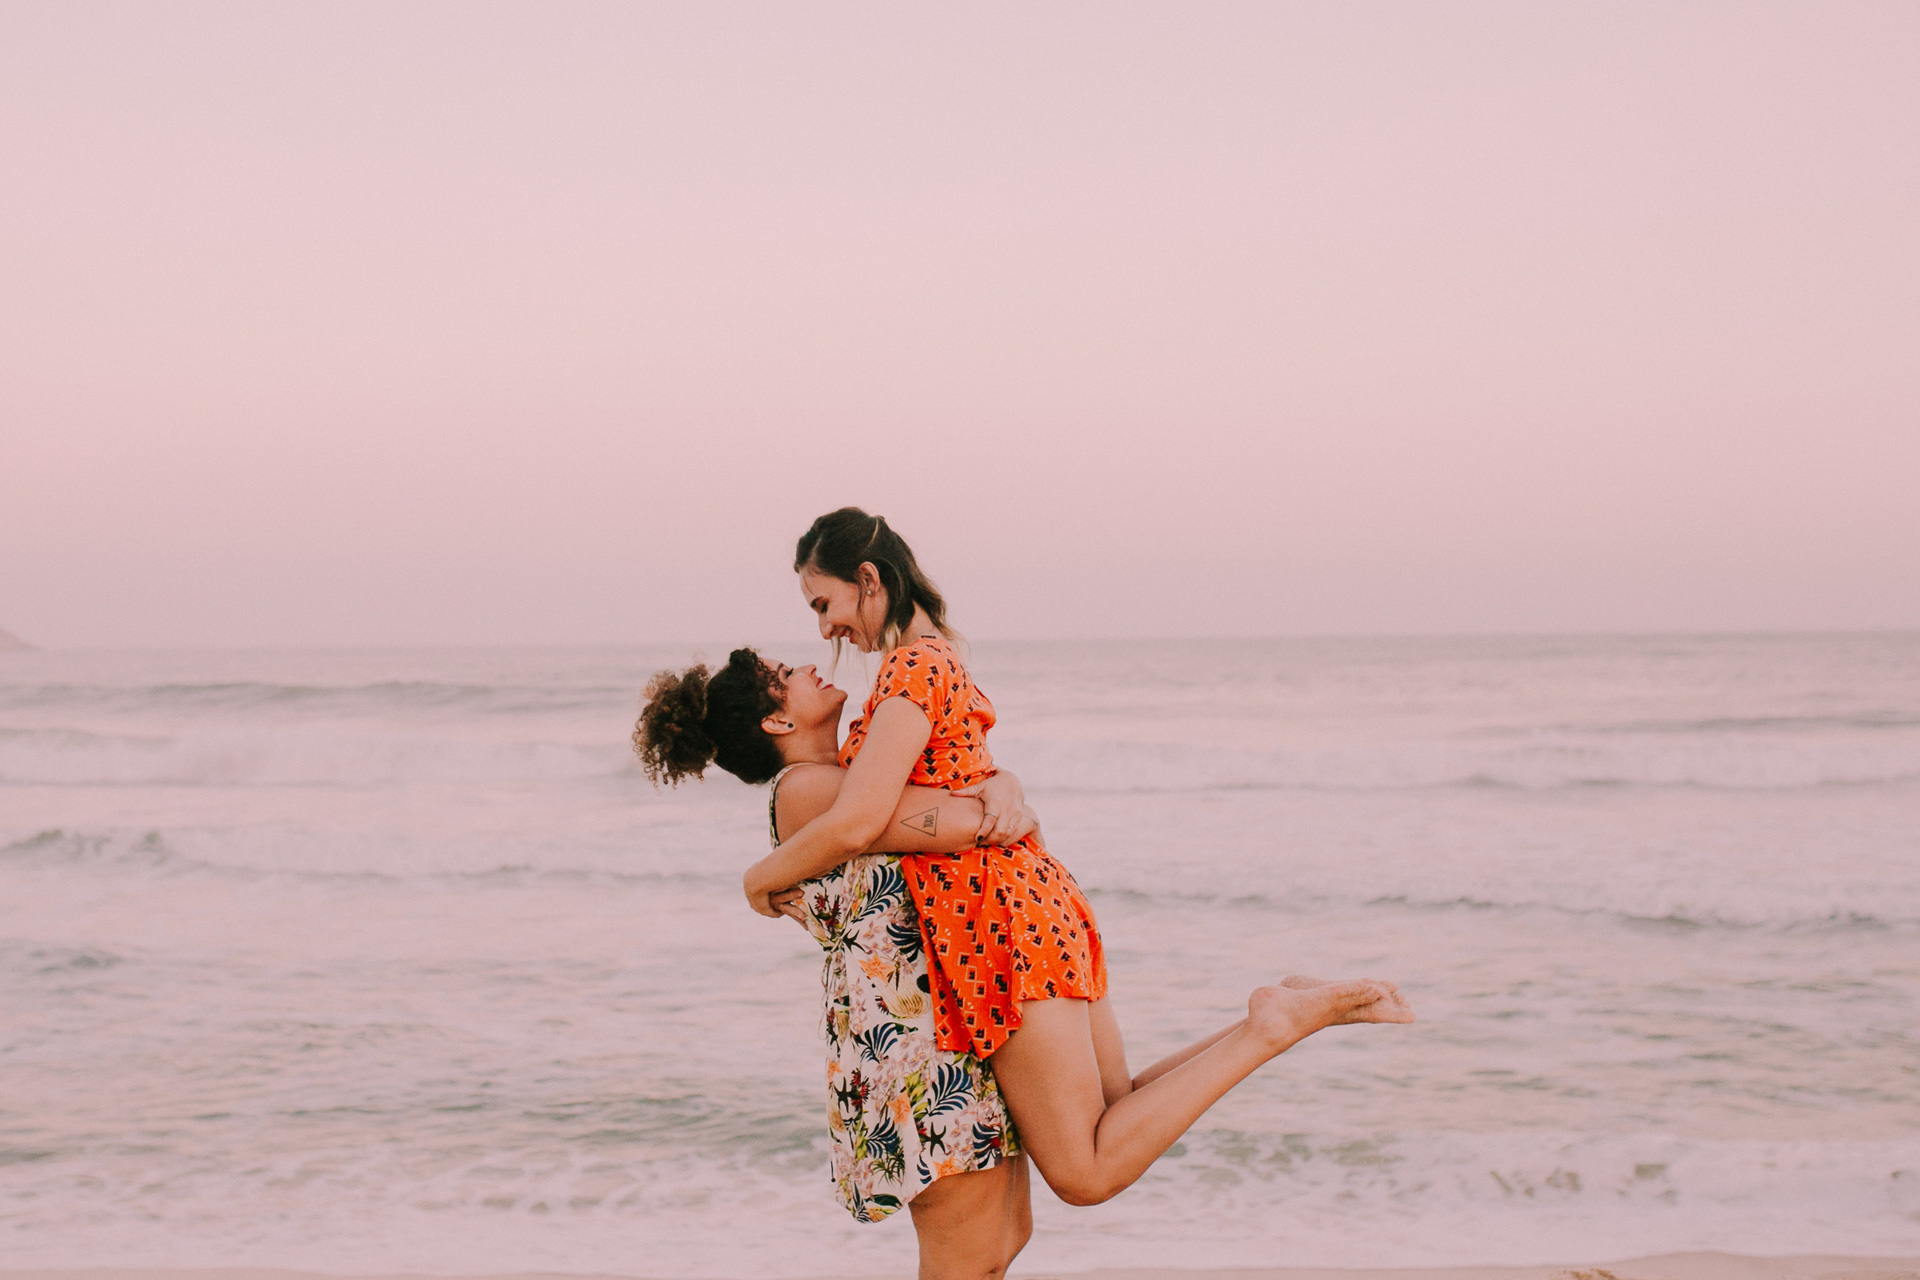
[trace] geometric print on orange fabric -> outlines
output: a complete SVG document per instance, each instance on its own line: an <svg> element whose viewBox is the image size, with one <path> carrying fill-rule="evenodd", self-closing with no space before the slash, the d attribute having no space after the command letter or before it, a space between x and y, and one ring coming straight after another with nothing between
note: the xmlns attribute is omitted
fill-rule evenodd
<svg viewBox="0 0 1920 1280"><path fill-rule="evenodd" d="M974 848L955 855L904 855L900 861L913 887L928 953L938 1047L990 1056L1019 1025L1019 1001L1055 998L1099 999L1106 994L1107 976L1103 949L1090 903L1065 867L1030 838L1013 845ZM909 780L912 784L959 790L994 773L985 738L995 719L991 705L946 640L919 639L888 654L860 718L851 725L839 759L844 768L859 753L875 708L885 697L905 696L927 714L932 729L928 743Z"/></svg>

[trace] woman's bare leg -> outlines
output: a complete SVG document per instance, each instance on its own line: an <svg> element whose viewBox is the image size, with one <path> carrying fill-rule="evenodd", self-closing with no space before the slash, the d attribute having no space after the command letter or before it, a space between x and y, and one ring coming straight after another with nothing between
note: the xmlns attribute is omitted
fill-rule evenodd
<svg viewBox="0 0 1920 1280"><path fill-rule="evenodd" d="M1246 1020L1242 1019L1171 1054L1131 1077L1127 1074L1123 1041L1108 999L1104 997L1089 1004L1089 1015L1096 1056L1100 1066L1103 1094L1109 1107L1128 1092L1141 1087L1195 1056L1244 1025ZM1281 986L1302 990L1330 984L1324 979L1295 975L1282 979ZM1398 985L1376 978L1363 979L1397 996Z"/></svg>
<svg viewBox="0 0 1920 1280"><path fill-rule="evenodd" d="M989 1169L942 1177L908 1202L919 1245L919 1280L999 1280L1031 1235L1030 1178L1027 1158L1021 1154Z"/></svg>
<svg viewBox="0 0 1920 1280"><path fill-rule="evenodd" d="M1105 1106L1110 1107L1137 1087L1127 1070L1123 1039L1109 999L1104 997L1087 1004L1089 1027Z"/></svg>
<svg viewBox="0 0 1920 1280"><path fill-rule="evenodd" d="M1051 1187L1068 1204L1100 1204L1130 1185L1220 1097L1264 1063L1323 1027L1350 1022L1411 1022L1414 1015L1392 986L1355 980L1298 988L1285 985L1260 988L1250 997L1248 1019L1144 1071L1138 1082L1126 1082L1123 1051L1109 1010L1094 1011L1101 1003L1067 999L1022 1002L1022 1025L990 1059L1024 1146ZM1119 1092L1124 1081L1129 1088L1109 1105L1108 1094ZM1102 1067L1101 1046L1110 1060Z"/></svg>
<svg viewBox="0 0 1920 1280"><path fill-rule="evenodd" d="M1089 1003L1088 1011L1096 1058L1098 1062L1106 1105L1110 1107L1128 1093L1148 1083L1202 1052L1244 1025L1245 1018L1207 1036L1160 1060L1136 1075L1128 1075L1123 1040L1108 997ZM1303 982L1289 977L1282 985L1311 986L1326 985L1318 980Z"/></svg>

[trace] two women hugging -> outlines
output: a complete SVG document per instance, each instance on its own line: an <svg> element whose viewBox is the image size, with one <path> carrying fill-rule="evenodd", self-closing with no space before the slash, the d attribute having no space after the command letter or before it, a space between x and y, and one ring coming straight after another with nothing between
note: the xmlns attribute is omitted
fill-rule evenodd
<svg viewBox="0 0 1920 1280"><path fill-rule="evenodd" d="M842 741L837 732L846 695L809 666L793 668L738 648L718 672L702 666L657 675L649 685L633 742L650 779L672 785L715 764L746 782L770 784L771 852L746 871L743 888L754 911L799 920L823 947L830 1168L844 1204L859 1221L877 1221L907 1205L919 1239L922 1280L999 1277L1031 1234L1027 1159L1065 1202L1099 1204L1132 1184L1223 1094L1300 1040L1334 1024L1413 1022L1412 1010L1392 982L1288 977L1250 993L1245 1017L1133 1074L1108 997L1108 971L1094 911L1070 872L1048 849L1017 777L995 768L986 740L996 713L967 670L940 594L886 520L849 507L818 518L796 546L794 571L823 638L881 657L872 692Z"/></svg>

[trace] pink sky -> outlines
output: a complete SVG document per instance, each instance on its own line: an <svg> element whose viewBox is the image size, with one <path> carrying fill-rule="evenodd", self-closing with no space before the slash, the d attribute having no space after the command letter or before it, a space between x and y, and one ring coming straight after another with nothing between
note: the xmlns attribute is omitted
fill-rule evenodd
<svg viewBox="0 0 1920 1280"><path fill-rule="evenodd" d="M805 632L785 558L811 516L848 501L884 512L914 541L973 636L1920 626L1920 5L875 5L83 4L0 5L0 625L47 645L719 639Z"/></svg>

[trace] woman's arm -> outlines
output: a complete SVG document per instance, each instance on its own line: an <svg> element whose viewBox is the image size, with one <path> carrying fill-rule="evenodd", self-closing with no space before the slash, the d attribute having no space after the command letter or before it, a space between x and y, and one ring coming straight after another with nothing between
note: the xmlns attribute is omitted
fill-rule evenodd
<svg viewBox="0 0 1920 1280"><path fill-rule="evenodd" d="M906 697L884 698L874 711L864 745L843 778L838 793L827 811L809 822L746 872L742 884L750 905L761 914L773 917L781 913L770 904L769 894L832 869L867 848L885 831L916 763L931 735L931 724L925 712Z"/></svg>
<svg viewBox="0 0 1920 1280"><path fill-rule="evenodd" d="M976 843L984 845L1005 845L1014 843L1037 830L1037 819L1025 802L1024 789L1019 778L1002 768L981 782L969 787L956 789L955 794L965 796L979 796L985 807L983 824L986 828L977 834Z"/></svg>
<svg viewBox="0 0 1920 1280"><path fill-rule="evenodd" d="M871 853L920 854L956 853L982 842L986 800L937 788L910 786L905 789L885 829L863 852ZM844 782L845 772L836 766L808 765L791 773L778 791L775 816L782 839L830 809ZM1023 806L1010 816L1015 841L1038 827L1032 814Z"/></svg>
<svg viewBox="0 0 1920 1280"><path fill-rule="evenodd" d="M909 853L950 853L971 845L982 820L985 805L977 798L961 797L940 789L909 786L902 792L885 828L862 852ZM783 843L810 822L830 810L845 781L845 771L834 766L819 765L798 769L784 781L777 796L776 819Z"/></svg>

